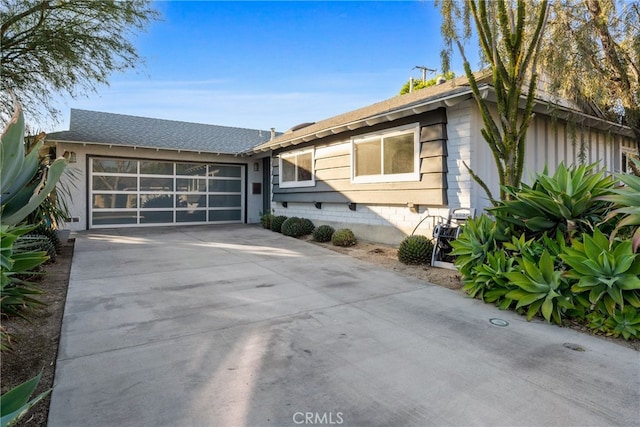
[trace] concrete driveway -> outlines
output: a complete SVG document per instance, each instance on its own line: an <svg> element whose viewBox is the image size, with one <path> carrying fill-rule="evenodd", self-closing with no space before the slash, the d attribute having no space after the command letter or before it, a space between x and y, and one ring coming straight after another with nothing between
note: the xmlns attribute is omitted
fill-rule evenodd
<svg viewBox="0 0 640 427"><path fill-rule="evenodd" d="M610 342L501 311L453 291L426 284L325 249L252 226L213 226L85 232L77 236L48 426L293 426L297 425L400 426L410 425L569 426L638 425L640 421L640 353ZM508 321L506 328L490 324L491 317Z"/></svg>

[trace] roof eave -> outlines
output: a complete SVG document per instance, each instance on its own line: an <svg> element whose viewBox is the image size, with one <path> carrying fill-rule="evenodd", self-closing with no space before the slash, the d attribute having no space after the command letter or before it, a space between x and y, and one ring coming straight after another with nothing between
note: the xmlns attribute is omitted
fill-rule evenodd
<svg viewBox="0 0 640 427"><path fill-rule="evenodd" d="M451 107L459 102L457 98L468 97L472 93L470 88L467 90L439 97L430 98L367 117L324 129L297 136L293 138L260 145L248 151L252 153L258 153L286 147L312 141L318 139L331 135L353 130L368 126L372 126L379 123L388 122L412 115L419 114L441 107ZM480 86L480 90L483 90L490 85L485 84Z"/></svg>
<svg viewBox="0 0 640 427"><path fill-rule="evenodd" d="M633 130L628 126L618 123L606 120L577 110L568 106L558 105L543 99L536 98L537 105L534 108L534 112L556 117L563 120L572 121L579 123L584 123L591 127L607 132L615 130L616 133L632 138L634 137Z"/></svg>

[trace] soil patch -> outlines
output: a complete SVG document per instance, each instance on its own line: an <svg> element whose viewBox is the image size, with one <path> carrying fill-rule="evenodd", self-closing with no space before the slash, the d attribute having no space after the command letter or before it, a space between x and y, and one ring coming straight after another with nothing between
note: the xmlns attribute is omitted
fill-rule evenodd
<svg viewBox="0 0 640 427"><path fill-rule="evenodd" d="M407 265L400 262L397 257L397 248L391 245L387 245L361 240L358 241L357 245L349 247L341 247L335 246L330 243L318 243L308 236L307 241L350 256L362 260L366 261L387 269L395 271L403 275L416 278L427 282L455 290L461 289L463 285L460 275L457 270L452 270L422 265Z"/></svg>
<svg viewBox="0 0 640 427"><path fill-rule="evenodd" d="M1 387L1 394L33 377L43 370L42 378L33 396L51 388L53 384L59 340L73 254L74 240L70 239L62 247L61 253L57 256L55 262L44 267L45 273L40 280L39 287L45 293L38 297L47 305L42 308L33 311L28 315L29 321L18 318L2 318L2 324L12 336L12 350L2 354L0 372L2 380ZM31 409L18 425L23 426L46 426L50 400L50 395Z"/></svg>

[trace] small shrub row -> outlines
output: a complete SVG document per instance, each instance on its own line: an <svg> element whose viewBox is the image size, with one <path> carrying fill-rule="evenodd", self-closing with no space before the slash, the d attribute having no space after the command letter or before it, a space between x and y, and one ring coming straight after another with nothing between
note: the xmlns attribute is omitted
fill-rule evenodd
<svg viewBox="0 0 640 427"><path fill-rule="evenodd" d="M265 228L271 229L272 231L281 233L287 236L296 237L312 234L315 228L315 226L311 220L305 218L293 217L289 217L282 215L276 215L269 213L261 215L261 223L264 229Z"/></svg>
<svg viewBox="0 0 640 427"><path fill-rule="evenodd" d="M328 225L321 225L314 230L313 235L314 240L318 242L325 243L331 241L334 246L348 247L356 244L357 240L352 230L345 228L336 230L332 227Z"/></svg>
<svg viewBox="0 0 640 427"><path fill-rule="evenodd" d="M319 242L327 242L331 241L333 245L345 247L356 245L357 240L353 232L349 229L344 229L334 230L334 228L328 225L322 225L316 228L312 221L306 218L292 217L268 213L261 215L261 223L264 228L270 228L273 232L278 232L290 237L299 237L312 234L314 239Z"/></svg>

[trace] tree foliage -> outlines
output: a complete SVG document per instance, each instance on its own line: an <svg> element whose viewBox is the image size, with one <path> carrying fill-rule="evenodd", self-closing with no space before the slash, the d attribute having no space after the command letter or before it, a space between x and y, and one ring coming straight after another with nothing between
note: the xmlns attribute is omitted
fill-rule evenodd
<svg viewBox="0 0 640 427"><path fill-rule="evenodd" d="M413 87L413 91L415 91L436 85L438 81L438 79L443 78L446 80L451 80L456 77L454 71L449 71L433 78L428 80L416 79L414 81ZM399 93L401 95L405 94L410 93L410 81L407 81L402 87Z"/></svg>
<svg viewBox="0 0 640 427"><path fill-rule="evenodd" d="M632 128L637 145L640 151L640 0L561 0L553 3L551 7L551 15L541 54L541 63L549 77L549 87L552 92L572 100L592 102L602 111L607 119L617 122L623 122Z"/></svg>
<svg viewBox="0 0 640 427"><path fill-rule="evenodd" d="M13 101L9 94L14 93L26 111L35 117L45 114L55 117L58 113L52 103L53 94L64 93L74 96L83 95L95 90L98 85L107 84L109 76L114 72L132 68L141 60L130 38L138 31L144 30L151 21L158 18L158 14L146 0L111 1L102 0L0 0L0 53L0 71L2 118L5 123L9 119Z"/></svg>
<svg viewBox="0 0 640 427"><path fill-rule="evenodd" d="M537 2L521 0L516 2L505 0L492 1L482 0L468 0L461 2L454 0L440 0L439 4L443 15L442 33L445 43L443 53L443 69L447 70L454 43L464 60L464 68L484 122L484 127L481 132L492 152L497 169L501 188L500 199L510 198L503 186L520 187L524 164L526 132L533 114L534 96L538 78L537 65L543 30L547 22L548 6L547 0ZM491 107L480 91L479 85L465 54L464 43L470 39L472 21L477 34L482 54L490 69L497 113L494 118ZM471 177L485 190L491 201L495 203L495 199L487 186L470 168ZM525 101L524 107L520 106L523 97Z"/></svg>

